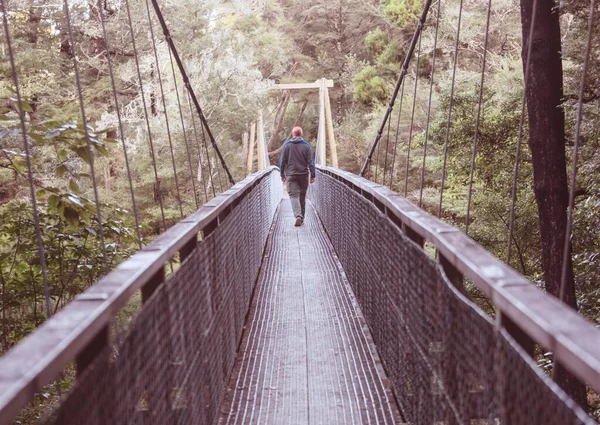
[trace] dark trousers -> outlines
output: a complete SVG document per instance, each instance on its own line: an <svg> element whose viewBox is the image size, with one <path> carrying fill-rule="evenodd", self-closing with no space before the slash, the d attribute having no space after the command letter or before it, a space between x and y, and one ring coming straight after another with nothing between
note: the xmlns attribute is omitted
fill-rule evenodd
<svg viewBox="0 0 600 425"><path fill-rule="evenodd" d="M306 195L309 185L309 178L308 173L304 175L295 175L287 176L287 189L293 209L294 216L304 218L305 214Z"/></svg>

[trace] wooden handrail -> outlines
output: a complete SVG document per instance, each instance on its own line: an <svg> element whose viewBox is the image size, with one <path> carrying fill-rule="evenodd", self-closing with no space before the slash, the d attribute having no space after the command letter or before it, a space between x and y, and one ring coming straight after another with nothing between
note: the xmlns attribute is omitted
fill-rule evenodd
<svg viewBox="0 0 600 425"><path fill-rule="evenodd" d="M214 228L239 198L243 197L263 179L275 171L278 167L272 167L249 176L202 206L199 210L170 228L147 246L122 263L114 270L72 301L17 345L0 358L0 425L8 425L21 409L25 407L44 386L57 378L69 363L83 355L90 346L94 344L97 336L107 329L113 319L135 292L143 288L164 270L164 266L180 251L185 252L187 245L206 227Z"/></svg>
<svg viewBox="0 0 600 425"><path fill-rule="evenodd" d="M448 267L472 281L496 306L500 317L504 316L521 331L535 342L554 353L554 358L564 366L580 380L600 392L600 330L573 309L552 296L540 290L533 283L479 245L462 231L420 209L414 204L386 187L345 171L328 167L318 166L319 171L335 178L361 194L379 207L383 206L387 215L397 223L401 223L407 234L417 235L419 239L434 245L446 273Z"/></svg>

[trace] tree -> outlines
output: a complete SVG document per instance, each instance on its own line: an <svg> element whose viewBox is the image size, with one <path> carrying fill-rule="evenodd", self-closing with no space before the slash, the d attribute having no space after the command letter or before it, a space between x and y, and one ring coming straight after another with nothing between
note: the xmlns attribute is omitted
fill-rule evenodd
<svg viewBox="0 0 600 425"><path fill-rule="evenodd" d="M561 106L563 97L563 73L561 53L561 33L558 10L554 0L539 0L536 14L536 21L531 35L532 41L529 74L526 78L526 94L529 124L529 145L531 150L534 179L534 191L539 211L539 221L542 251L542 266L546 288L549 293L558 297L561 291L561 278L569 196L566 168L565 137L565 116ZM582 406L587 406L585 386L579 382L558 363L554 371L558 384L575 400ZM533 13L533 0L521 0L522 38L522 54L523 68L526 69L530 31ZM569 257L565 287L565 302L576 310L577 306L569 245Z"/></svg>

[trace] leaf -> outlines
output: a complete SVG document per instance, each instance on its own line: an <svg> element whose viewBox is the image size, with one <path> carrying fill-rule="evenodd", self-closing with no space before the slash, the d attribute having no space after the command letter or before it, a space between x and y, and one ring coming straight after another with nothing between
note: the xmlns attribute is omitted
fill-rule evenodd
<svg viewBox="0 0 600 425"><path fill-rule="evenodd" d="M39 134L33 132L29 132L28 135L30 137L39 143L40 143L44 142L45 138Z"/></svg>
<svg viewBox="0 0 600 425"><path fill-rule="evenodd" d="M90 161L87 150L85 146L81 146L74 149L75 153L85 162L90 165Z"/></svg>
<svg viewBox="0 0 600 425"><path fill-rule="evenodd" d="M53 194L48 197L48 206L53 209L57 209L60 198L58 195Z"/></svg>
<svg viewBox="0 0 600 425"><path fill-rule="evenodd" d="M74 204L78 205L79 207L84 208L85 206L77 196L73 195L69 195L68 198L68 200ZM73 182L72 180L71 182Z"/></svg>
<svg viewBox="0 0 600 425"><path fill-rule="evenodd" d="M58 159L61 161L65 161L68 157L68 152L64 149L62 149L58 151Z"/></svg>
<svg viewBox="0 0 600 425"><path fill-rule="evenodd" d="M77 182L73 179L72 178L69 182L69 187L71 191L75 193L79 193L80 192L80 188Z"/></svg>
<svg viewBox="0 0 600 425"><path fill-rule="evenodd" d="M23 173L26 167L26 163L24 159L19 157L13 161L13 165L17 171L19 173Z"/></svg>
<svg viewBox="0 0 600 425"><path fill-rule="evenodd" d="M22 108L25 112L32 113L33 111L33 109L29 103L25 101L21 101Z"/></svg>
<svg viewBox="0 0 600 425"><path fill-rule="evenodd" d="M69 172L68 167L64 165L61 165L57 167L56 171L59 177L65 177L63 176Z"/></svg>
<svg viewBox="0 0 600 425"><path fill-rule="evenodd" d="M79 213L73 208L66 206L63 211L63 215L68 224L74 227L77 227L79 223Z"/></svg>
<svg viewBox="0 0 600 425"><path fill-rule="evenodd" d="M36 197L41 198L45 197L47 193L44 189L41 189L36 192Z"/></svg>
<svg viewBox="0 0 600 425"><path fill-rule="evenodd" d="M116 139L112 138L105 138L104 141L104 143L109 143L114 144L119 142Z"/></svg>
<svg viewBox="0 0 600 425"><path fill-rule="evenodd" d="M94 145L95 149L101 154L106 157L110 156L108 151L104 146L100 145Z"/></svg>
<svg viewBox="0 0 600 425"><path fill-rule="evenodd" d="M61 131L57 129L54 129L50 131L45 135L46 140L47 139L51 139L57 137L61 134Z"/></svg>
<svg viewBox="0 0 600 425"><path fill-rule="evenodd" d="M79 176L81 178L86 178L91 179L91 175L87 173L80 173Z"/></svg>

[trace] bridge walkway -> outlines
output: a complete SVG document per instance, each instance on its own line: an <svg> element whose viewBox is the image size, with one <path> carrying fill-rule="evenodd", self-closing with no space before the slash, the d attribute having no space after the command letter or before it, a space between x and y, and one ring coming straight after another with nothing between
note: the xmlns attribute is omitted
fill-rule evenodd
<svg viewBox="0 0 600 425"><path fill-rule="evenodd" d="M331 244L321 225L313 207L307 203L307 216L303 227L293 227L294 219L289 201L285 198L280 205L267 244L265 255L236 363L221 410L220 424L392 424L401 422L399 412L367 326Z"/></svg>

